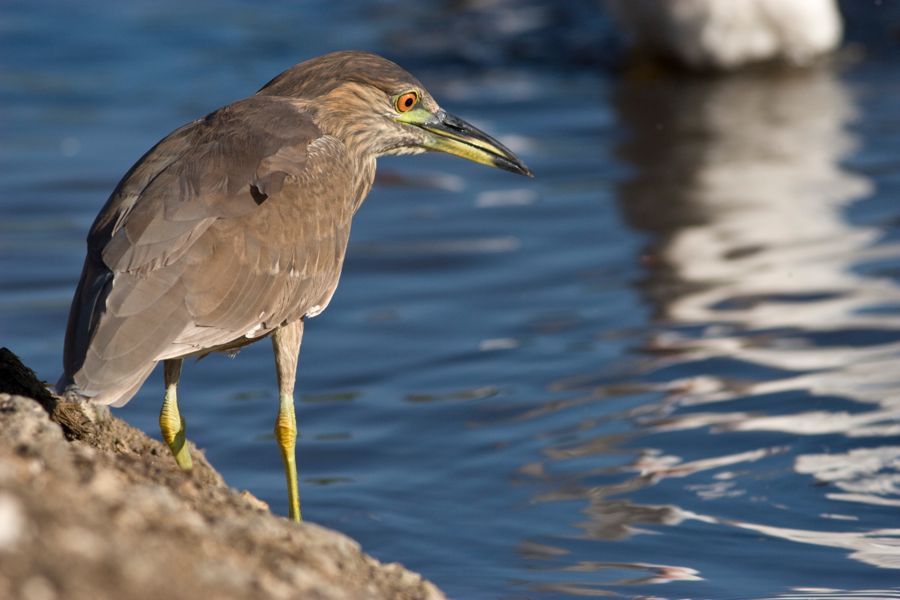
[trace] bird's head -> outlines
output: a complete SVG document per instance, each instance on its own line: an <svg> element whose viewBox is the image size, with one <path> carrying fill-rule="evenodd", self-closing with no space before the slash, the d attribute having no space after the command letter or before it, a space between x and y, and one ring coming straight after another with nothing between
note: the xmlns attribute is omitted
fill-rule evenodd
<svg viewBox="0 0 900 600"><path fill-rule="evenodd" d="M416 78L394 63L374 54L359 52L337 52L303 62L282 73L263 87L258 94L291 97L308 103L315 112L315 120L326 132L342 139L350 146L364 150L376 156L420 153L428 151L444 152L486 165L529 176L531 172L511 151L495 139L466 122L444 111Z"/></svg>

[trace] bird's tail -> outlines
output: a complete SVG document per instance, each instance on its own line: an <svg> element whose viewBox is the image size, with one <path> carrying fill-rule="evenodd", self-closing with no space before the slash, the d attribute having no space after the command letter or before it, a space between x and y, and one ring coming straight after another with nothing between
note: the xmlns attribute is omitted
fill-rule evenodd
<svg viewBox="0 0 900 600"><path fill-rule="evenodd" d="M104 357L92 344L99 335L109 338L124 326L130 327L126 334L140 329L140 325L106 314L105 325L100 325L106 311L107 298L112 288L113 274L103 263L92 259L89 253L71 306L64 347L64 372L56 384L56 394L74 399L88 398L99 404L121 406L130 400L150 374L155 366L155 348L146 349L136 360L126 352L120 352L120 356ZM105 334L101 332L101 327L105 327Z"/></svg>
<svg viewBox="0 0 900 600"><path fill-rule="evenodd" d="M123 379L113 385L96 392L90 389L86 389L77 383L77 374L73 375L63 372L55 386L55 393L64 398L75 400L81 400L88 399L99 404L117 407L123 406L135 395L152 371L157 363L151 362L145 367Z"/></svg>

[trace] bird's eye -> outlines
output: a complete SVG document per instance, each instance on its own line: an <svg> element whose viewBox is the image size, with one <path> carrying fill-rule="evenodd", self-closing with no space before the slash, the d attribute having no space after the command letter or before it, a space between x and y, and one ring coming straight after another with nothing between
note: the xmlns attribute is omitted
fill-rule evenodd
<svg viewBox="0 0 900 600"><path fill-rule="evenodd" d="M411 91L398 96L395 102L395 107L397 111L403 113L412 110L418 102L418 95L415 91Z"/></svg>

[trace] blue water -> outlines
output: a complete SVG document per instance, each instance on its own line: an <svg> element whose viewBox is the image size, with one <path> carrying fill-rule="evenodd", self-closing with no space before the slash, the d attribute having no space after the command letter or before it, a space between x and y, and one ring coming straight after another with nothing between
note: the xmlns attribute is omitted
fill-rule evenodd
<svg viewBox="0 0 900 600"><path fill-rule="evenodd" d="M341 287L327 311L306 326L299 381L301 493L305 518L348 533L374 556L419 570L454 598L825 598L900 597L900 117L895 4L854 3L850 24L852 47L833 63L798 73L760 73L710 80L673 75L637 76L615 71L609 24L594 2L205 2L72 3L5 1L0 13L0 339L50 382L58 377L68 304L81 267L86 230L121 174L155 141L190 119L248 94L293 62L338 48L364 48L388 55L413 70L445 107L500 137L538 174L533 181L440 155L381 160L379 182L357 217ZM270 344L266 340L230 359L219 355L186 365L180 395L189 435L228 479L286 514L282 464L271 433L277 402ZM155 436L162 381L158 372L119 414Z"/></svg>

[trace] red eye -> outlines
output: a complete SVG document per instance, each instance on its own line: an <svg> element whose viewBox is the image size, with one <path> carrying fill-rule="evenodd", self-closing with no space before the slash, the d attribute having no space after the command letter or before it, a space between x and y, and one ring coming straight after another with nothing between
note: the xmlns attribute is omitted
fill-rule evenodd
<svg viewBox="0 0 900 600"><path fill-rule="evenodd" d="M396 99L395 106L398 111L402 113L412 110L418 102L418 94L413 91L401 95Z"/></svg>

